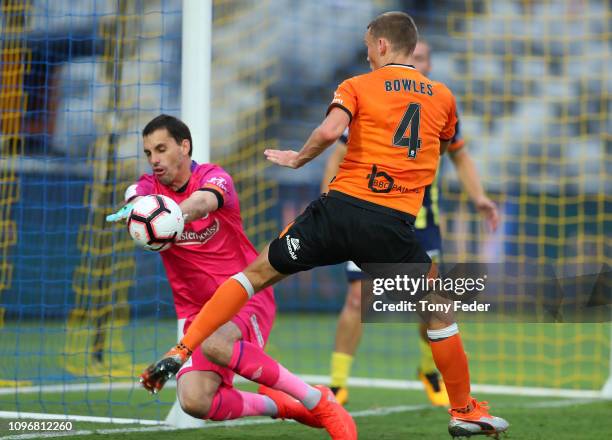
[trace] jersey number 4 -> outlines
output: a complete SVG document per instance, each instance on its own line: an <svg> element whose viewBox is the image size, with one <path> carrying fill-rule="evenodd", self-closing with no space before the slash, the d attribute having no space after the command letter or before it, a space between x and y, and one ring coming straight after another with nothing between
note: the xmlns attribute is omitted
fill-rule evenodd
<svg viewBox="0 0 612 440"><path fill-rule="evenodd" d="M418 151L421 145L421 140L419 137L420 115L420 104L416 103L410 103L400 122L398 127L393 137L393 145L400 147L408 147L408 158L415 159ZM409 129L409 136L405 137L408 131Z"/></svg>

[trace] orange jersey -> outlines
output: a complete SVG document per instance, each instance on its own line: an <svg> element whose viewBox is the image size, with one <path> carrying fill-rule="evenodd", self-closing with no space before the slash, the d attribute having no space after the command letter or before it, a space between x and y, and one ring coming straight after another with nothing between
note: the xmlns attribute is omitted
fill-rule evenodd
<svg viewBox="0 0 612 440"><path fill-rule="evenodd" d="M390 64L371 72L348 79L338 87L328 111L338 106L351 116L346 154L329 189L341 192L357 198L416 216L421 206L425 187L432 183L436 175L440 154L440 139L449 140L453 138L457 121L455 98L444 84L431 81L410 65Z"/></svg>

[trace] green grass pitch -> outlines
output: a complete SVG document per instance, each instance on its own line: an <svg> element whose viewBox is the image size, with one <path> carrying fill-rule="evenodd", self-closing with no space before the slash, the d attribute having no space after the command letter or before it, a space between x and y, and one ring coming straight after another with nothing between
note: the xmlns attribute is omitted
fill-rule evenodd
<svg viewBox="0 0 612 440"><path fill-rule="evenodd" d="M546 398L482 395L477 397L489 400L494 413L507 418L511 424L508 439L583 439L604 438L612 432L612 402L600 401L586 401ZM449 419L444 409L429 407L424 394L418 391L406 391L365 388L352 388L348 408L355 416L361 439L440 439L449 438L445 428ZM68 438L75 439L146 440L174 438L183 440L210 439L323 439L328 438L323 431L305 427L291 422L278 422L268 423L270 419L250 418L244 426L224 426L212 422L208 428L173 432L161 431L157 428L128 425L95 424L83 422L73 422L75 431L100 431L105 435L75 435ZM88 396L90 400L102 402L108 399L125 402L124 406L114 408L113 413L116 417L134 417L134 406L141 407L138 416L153 419L159 416L157 406L146 404L153 399L140 390L136 392L118 391L111 396L107 393L93 392ZM76 412L83 405L80 394L46 395L46 412L57 412L67 408ZM22 410L42 410L38 395L29 395L28 399L22 399ZM18 434L7 430L7 421L3 419L0 423L0 437ZM174 390L169 389L160 394L160 399L168 403L174 399ZM91 409L101 416L106 412L103 404L94 404ZM1 398L0 407L4 409L10 404L9 399Z"/></svg>
<svg viewBox="0 0 612 440"><path fill-rule="evenodd" d="M481 325L466 324L462 326L468 355L487 354L470 365L477 382L531 386L559 385L564 388L599 389L608 375L607 362L609 358L609 327L556 325L523 326L487 324L485 339ZM576 400L547 397L498 396L476 394L477 399L489 401L494 414L507 418L511 424L508 439L578 439L607 438L612 432L612 402ZM447 439L448 416L444 410L429 407L425 395L419 391L355 387L351 389L349 411L354 412L361 439ZM170 387L154 398L136 386L129 390L18 394L0 394L0 411L14 411L160 420L164 419L175 397L175 390ZM24 322L17 325L10 322L2 329L0 379L27 380L47 379L49 383L63 374L62 363L70 360L63 354L65 330L61 322L40 323ZM72 435L67 438L135 439L165 439L171 436L180 440L199 439L325 439L326 433L289 422L273 422L269 419L249 418L246 425L230 426L212 422L207 428L174 432L160 431L158 427L81 422L75 421L73 434L81 431L84 435ZM291 369L302 374L327 374L335 327L335 315L300 315L280 314L271 336L268 351ZM413 380L418 359L416 326L403 325L368 325L353 370L354 376ZM120 331L127 353L139 363L149 363L175 341L175 321L132 321ZM579 356L571 356L559 342L573 338L579 346ZM0 438L28 433L8 431L8 419L0 419ZM98 383L105 378L72 377L73 383ZM526 342L519 348L512 345L517 339ZM118 379L125 382L135 378L126 376Z"/></svg>

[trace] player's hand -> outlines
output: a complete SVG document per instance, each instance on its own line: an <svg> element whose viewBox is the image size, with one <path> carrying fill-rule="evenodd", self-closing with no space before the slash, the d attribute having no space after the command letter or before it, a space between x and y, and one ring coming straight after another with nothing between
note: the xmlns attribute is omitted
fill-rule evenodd
<svg viewBox="0 0 612 440"><path fill-rule="evenodd" d="M484 196L475 202L475 206L485 220L487 224L492 232L496 231L499 223L499 215L496 204L486 196Z"/></svg>
<svg viewBox="0 0 612 440"><path fill-rule="evenodd" d="M175 376L183 364L188 360L192 353L188 348L180 343L169 351L159 360L155 363L150 365L140 376L140 382L144 388L152 394L157 394L163 387L168 380Z"/></svg>
<svg viewBox="0 0 612 440"><path fill-rule="evenodd" d="M281 150L265 149L264 154L269 161L278 165L295 169L299 167L298 158L299 153L295 151L291 150Z"/></svg>
<svg viewBox="0 0 612 440"><path fill-rule="evenodd" d="M133 208L134 204L132 203L128 203L125 205L115 213L110 215L106 216L106 221L109 222L117 222L125 220L129 217Z"/></svg>

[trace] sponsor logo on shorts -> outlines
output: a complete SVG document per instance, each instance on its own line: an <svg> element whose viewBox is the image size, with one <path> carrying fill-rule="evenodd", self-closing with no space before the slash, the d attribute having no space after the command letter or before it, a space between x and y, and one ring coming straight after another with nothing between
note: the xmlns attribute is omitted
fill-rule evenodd
<svg viewBox="0 0 612 440"><path fill-rule="evenodd" d="M286 240L288 251L290 255L293 260L297 260L298 258L297 254L296 253L300 248L300 244L299 239L295 238L291 238L291 236L287 234L286 239Z"/></svg>
<svg viewBox="0 0 612 440"><path fill-rule="evenodd" d="M263 367L261 365L253 374L251 377L251 380L254 381L255 381L261 377L263 371Z"/></svg>
<svg viewBox="0 0 612 440"><path fill-rule="evenodd" d="M258 345L262 348L264 347L265 343L264 339L259 326L258 323L257 318L255 314L252 314L250 317L251 326L252 326L254 332L257 339Z"/></svg>

